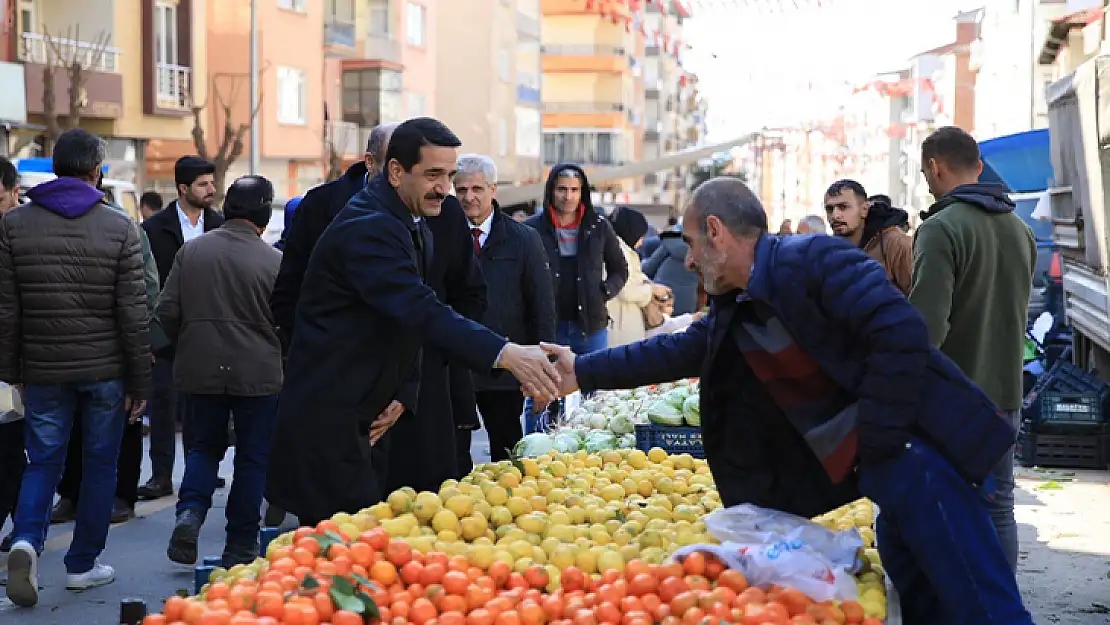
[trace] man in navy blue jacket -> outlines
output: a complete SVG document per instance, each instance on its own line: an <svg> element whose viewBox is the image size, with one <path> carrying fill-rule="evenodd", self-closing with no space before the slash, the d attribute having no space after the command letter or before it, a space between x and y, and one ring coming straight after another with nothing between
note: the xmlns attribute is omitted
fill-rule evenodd
<svg viewBox="0 0 1110 625"><path fill-rule="evenodd" d="M626 388L695 376L701 376L701 415L706 456L725 505L747 502L810 517L866 495L879 505L878 541L884 565L900 595L907 625L1032 624L989 518L982 493L991 468L1013 443L1014 430L998 416L998 408L947 358L931 346L923 319L890 283L882 267L857 248L831 236L769 236L764 210L755 195L739 179L721 178L704 183L695 193L683 219L683 235L690 247L686 263L700 273L712 301L709 315L683 332L577 357L568 348L544 345L559 357L564 391Z"/></svg>

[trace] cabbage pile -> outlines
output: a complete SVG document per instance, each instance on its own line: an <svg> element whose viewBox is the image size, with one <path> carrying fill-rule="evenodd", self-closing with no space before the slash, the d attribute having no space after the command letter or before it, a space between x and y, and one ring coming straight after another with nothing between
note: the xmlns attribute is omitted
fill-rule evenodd
<svg viewBox="0 0 1110 625"><path fill-rule="evenodd" d="M590 430L586 428L563 428L557 431L549 433L532 433L522 438L513 449L513 457L535 457L543 455L553 450L563 453L572 453L583 450L589 453L596 453L610 450L635 448L636 444L635 434L631 433L619 436L607 430Z"/></svg>
<svg viewBox="0 0 1110 625"><path fill-rule="evenodd" d="M696 381L682 380L674 383L663 384L653 387L644 387L631 391L612 391L600 392L590 399L583 401L579 407L565 417L561 427L586 428L593 430L607 430L617 435L633 434L637 424L651 424L673 426L700 426L699 387Z"/></svg>

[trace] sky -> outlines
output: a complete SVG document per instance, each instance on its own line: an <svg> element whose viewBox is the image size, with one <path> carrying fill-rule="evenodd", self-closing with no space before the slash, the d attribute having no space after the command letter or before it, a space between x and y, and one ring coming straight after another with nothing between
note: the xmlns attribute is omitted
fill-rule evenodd
<svg viewBox="0 0 1110 625"><path fill-rule="evenodd" d="M691 46L683 60L685 67L699 76L699 87L709 103L709 142L725 141L765 126L773 127L821 117L840 104L853 85L865 83L879 73L903 69L912 55L954 41L956 12L984 4L958 0L819 0L798 0L692 0L693 17L684 25L684 37ZM777 10L747 8L783 5Z"/></svg>

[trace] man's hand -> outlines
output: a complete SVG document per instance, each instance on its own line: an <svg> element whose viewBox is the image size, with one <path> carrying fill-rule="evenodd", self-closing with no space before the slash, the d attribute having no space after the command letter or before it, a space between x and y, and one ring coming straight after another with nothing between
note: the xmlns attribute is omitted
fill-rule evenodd
<svg viewBox="0 0 1110 625"><path fill-rule="evenodd" d="M133 424L141 420L143 412L146 406L146 400L137 400L128 395L124 398L124 406L125 410L128 414L128 423Z"/></svg>
<svg viewBox="0 0 1110 625"><path fill-rule="evenodd" d="M578 390L578 385L574 368L576 356L572 350L568 347L555 344L545 343L541 343L540 347L549 355L557 358L556 364L561 378L559 386L559 396L564 397Z"/></svg>
<svg viewBox="0 0 1110 625"><path fill-rule="evenodd" d="M662 301L665 301L670 299L672 295L672 290L666 286L655 282L652 286L652 291L653 297Z"/></svg>
<svg viewBox="0 0 1110 625"><path fill-rule="evenodd" d="M401 402L394 400L386 409L381 412L371 425L370 432L370 442L372 446L398 421L405 411L405 407Z"/></svg>
<svg viewBox="0 0 1110 625"><path fill-rule="evenodd" d="M560 388L560 377L558 368L550 361L546 352L538 346L526 347L509 342L504 348L495 367L509 371L520 382L525 395L533 398L536 403L546 405L558 397Z"/></svg>

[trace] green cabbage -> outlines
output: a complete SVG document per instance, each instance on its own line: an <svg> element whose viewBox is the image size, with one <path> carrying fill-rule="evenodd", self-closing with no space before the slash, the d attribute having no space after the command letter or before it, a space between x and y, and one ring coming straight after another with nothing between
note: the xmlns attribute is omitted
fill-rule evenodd
<svg viewBox="0 0 1110 625"><path fill-rule="evenodd" d="M513 447L513 455L517 457L537 457L545 454L551 451L555 448L553 438L545 433L539 432L526 435Z"/></svg>
<svg viewBox="0 0 1110 625"><path fill-rule="evenodd" d="M631 419L626 414L618 414L609 420L609 430L615 434L621 435L630 433L634 431L634 425Z"/></svg>
<svg viewBox="0 0 1110 625"><path fill-rule="evenodd" d="M553 437L553 447L562 453L573 453L578 451L581 446L581 442L574 432L560 432Z"/></svg>
<svg viewBox="0 0 1110 625"><path fill-rule="evenodd" d="M636 447L636 435L632 433L621 435L618 442L618 447L624 449L632 449Z"/></svg>
<svg viewBox="0 0 1110 625"><path fill-rule="evenodd" d="M700 395L692 395L685 400L683 407L683 416L686 423L692 426L700 426L700 407L699 403Z"/></svg>
<svg viewBox="0 0 1110 625"><path fill-rule="evenodd" d="M669 392L663 396L663 400L670 404L677 409L681 410L685 401L690 394L687 387L681 387Z"/></svg>
<svg viewBox="0 0 1110 625"><path fill-rule="evenodd" d="M594 453L602 451L613 450L617 448L618 439L612 432L601 430L596 430L591 432L586 438L584 446L585 450L589 453Z"/></svg>
<svg viewBox="0 0 1110 625"><path fill-rule="evenodd" d="M647 416L650 423L658 425L673 426L680 426L684 424L683 416L679 409L666 400L657 400L650 405L647 410Z"/></svg>

